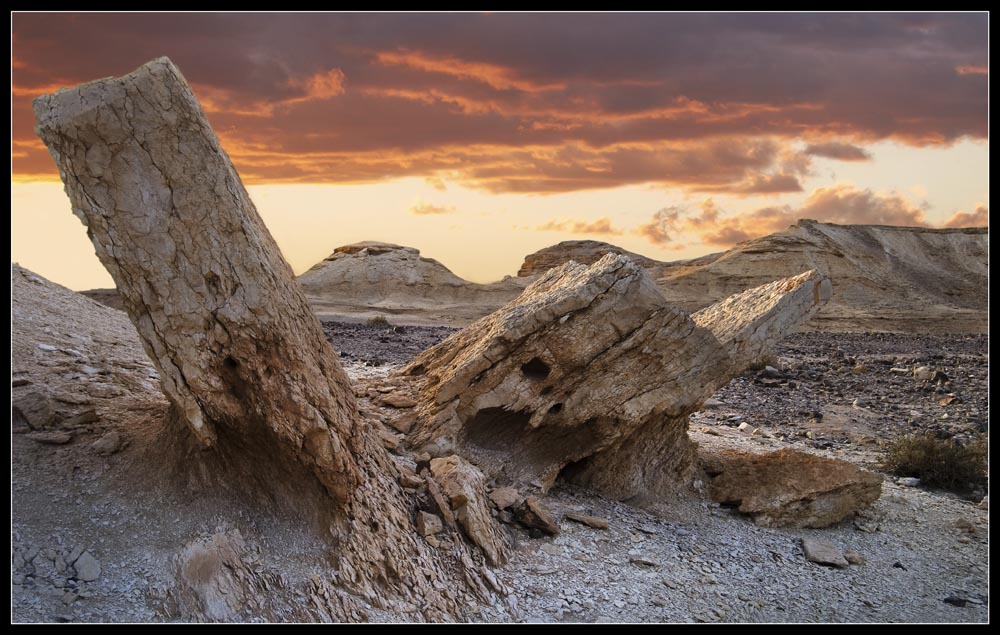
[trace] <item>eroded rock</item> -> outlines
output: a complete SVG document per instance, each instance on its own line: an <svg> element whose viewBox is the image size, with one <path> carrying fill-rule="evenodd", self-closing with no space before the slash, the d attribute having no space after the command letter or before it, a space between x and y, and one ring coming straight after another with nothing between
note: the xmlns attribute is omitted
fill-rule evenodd
<svg viewBox="0 0 1000 635"><path fill-rule="evenodd" d="M780 336L812 315L829 296L829 282L811 272L753 289L691 316L668 305L645 271L623 255L608 254L589 267L570 262L543 274L514 301L420 355L398 373L395 380L413 384L418 418L407 438L411 446L437 456L454 453L470 457L489 478L503 484L538 488L544 493L559 475L622 500L642 493L659 494L687 485L693 472L694 452L686 433L687 419L715 389L767 353Z"/></svg>
<svg viewBox="0 0 1000 635"><path fill-rule="evenodd" d="M514 513L516 519L525 526L532 529L537 529L548 535L558 535L560 532L560 528L555 516L535 497L527 497L517 508Z"/></svg>
<svg viewBox="0 0 1000 635"><path fill-rule="evenodd" d="M481 548L492 564L503 564L509 555L510 543L502 527L493 520L486 491L486 480L482 473L461 457L453 455L445 458L435 458L430 461L430 472L434 480L440 487L456 520L470 540Z"/></svg>
<svg viewBox="0 0 1000 635"><path fill-rule="evenodd" d="M845 461L827 458L788 449L764 454L753 454L726 450L702 457L706 472L713 477L709 488L710 496L717 502L728 505L737 505L740 511L750 516L757 525L773 527L824 527L840 521L873 503L881 494L881 477Z"/></svg>

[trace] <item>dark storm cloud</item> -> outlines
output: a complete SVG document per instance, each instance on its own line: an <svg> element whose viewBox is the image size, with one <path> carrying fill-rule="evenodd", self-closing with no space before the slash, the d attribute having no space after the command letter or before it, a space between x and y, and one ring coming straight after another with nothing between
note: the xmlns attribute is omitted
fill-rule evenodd
<svg viewBox="0 0 1000 635"><path fill-rule="evenodd" d="M988 21L985 14L396 14L16 14L12 15L14 174L54 176L52 161L34 139L29 100L37 94L99 77L124 74L154 57L169 55L190 81L242 173L255 181L358 181L446 172L493 191L554 191L652 181L710 191L754 193L800 190L796 175L785 172L780 162L795 139L811 142L814 155L857 161L865 152L857 145L887 138L916 145L948 143L964 136L986 138ZM752 146L770 148L761 154L747 154Z"/></svg>

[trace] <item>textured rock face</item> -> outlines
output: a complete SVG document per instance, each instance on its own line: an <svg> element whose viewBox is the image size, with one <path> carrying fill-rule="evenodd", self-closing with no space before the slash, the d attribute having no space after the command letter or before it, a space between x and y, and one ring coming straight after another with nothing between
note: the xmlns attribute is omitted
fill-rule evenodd
<svg viewBox="0 0 1000 635"><path fill-rule="evenodd" d="M769 527L825 527L840 521L873 503L881 494L881 478L850 463L786 449L760 455L728 451L703 458L706 471L711 477L710 495L716 502L738 506L740 511L751 516L756 524Z"/></svg>
<svg viewBox="0 0 1000 635"><path fill-rule="evenodd" d="M356 468L342 458L349 453L343 444L355 419L356 405L346 376L328 346L288 266L260 218L186 82L170 61L163 57L122 78L102 80L37 98L35 105L39 133L59 166L75 212L86 225L99 257L114 278L126 308L160 374L163 390L179 415L202 444L213 445L220 433L244 436L276 435L288 447L304 448L297 458L312 468L332 494L344 501L361 479Z"/></svg>
<svg viewBox="0 0 1000 635"><path fill-rule="evenodd" d="M858 225L839 225L803 220L784 231L740 244L708 263L670 266L657 281L669 301L693 311L730 294L808 269L814 269L834 280L835 296L805 328L835 331L985 332L988 316L986 296L990 242L987 228L935 229Z"/></svg>
<svg viewBox="0 0 1000 635"><path fill-rule="evenodd" d="M988 228L937 229L860 225L840 225L803 220L783 231L739 244L727 251L686 261L662 262L639 256L629 256L649 272L669 302L688 311L697 311L730 295L812 269L833 280L837 290L832 299L804 329L837 331L985 332L988 320L986 293L989 257ZM536 275L570 260L589 263L600 253L629 253L613 245L592 241L567 241L527 256L518 275Z"/></svg>
<svg viewBox="0 0 1000 635"><path fill-rule="evenodd" d="M315 310L321 314L366 314L382 312L450 321L456 318L473 319L495 310L518 295L528 283L524 279L510 278L488 284L471 283L455 275L438 261L421 256L417 249L379 242L363 242L337 248L330 256L300 276L299 280Z"/></svg>
<svg viewBox="0 0 1000 635"><path fill-rule="evenodd" d="M828 297L829 281L809 273L752 291L694 318L667 304L644 270L622 255L608 254L590 267L570 262L541 276L518 299L417 357L398 376L416 384L418 420L408 438L414 447L455 448L499 482L547 489L565 468L568 477L619 498L671 490L686 479L693 465L693 452L686 434L687 417L718 387L744 368L785 330L808 318Z"/></svg>
<svg viewBox="0 0 1000 635"><path fill-rule="evenodd" d="M463 562L461 577L455 579L455 563L435 553L413 529L414 500L397 483L397 471L373 425L361 418L350 384L294 277L262 221L183 76L167 58L159 58L120 78L108 78L37 98L34 105L40 135L58 165L75 213L84 222L99 257L111 274L146 351L155 364L175 417L208 452L190 453L191 462L212 461L246 486L269 492L296 480L304 489L318 482L329 499L330 534L337 537L338 584L372 603L409 602L432 620L459 614L461 592L479 578L472 551L459 544L453 554ZM451 584L428 584L435 577Z"/></svg>

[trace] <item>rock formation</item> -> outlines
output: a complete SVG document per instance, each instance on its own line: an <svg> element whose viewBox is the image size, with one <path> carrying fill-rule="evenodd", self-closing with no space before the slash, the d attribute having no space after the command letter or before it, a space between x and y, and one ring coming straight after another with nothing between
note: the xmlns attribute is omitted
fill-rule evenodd
<svg viewBox="0 0 1000 635"><path fill-rule="evenodd" d="M649 271L669 303L693 312L733 294L811 269L834 280L835 292L831 301L803 329L833 331L955 332L985 333L988 321L987 288L989 253L988 228L939 229L869 225L839 225L802 219L788 229L736 245L727 251L684 261L662 262L643 257L630 256ZM589 262L606 253L626 253L622 248L595 241L567 241L527 256L518 275L535 275L567 261Z"/></svg>
<svg viewBox="0 0 1000 635"><path fill-rule="evenodd" d="M539 275L551 269L571 260L581 264L589 265L595 263L608 253L620 254L626 256L635 263L648 270L654 279L658 277L657 272L668 264L652 259L605 242L589 240L571 240L561 242L527 255L517 273L517 277L531 277Z"/></svg>
<svg viewBox="0 0 1000 635"><path fill-rule="evenodd" d="M644 493L662 493L684 483L693 466L693 450L686 434L687 418L712 392L761 356L782 334L813 314L829 296L829 281L811 272L751 290L691 316L667 304L645 271L623 255L608 254L589 267L571 262L546 272L513 302L418 356L400 371L400 378L410 378L418 400L416 425L409 431L410 444L439 455L456 451L470 458L490 477L504 483L548 488L560 473L621 499Z"/></svg>
<svg viewBox="0 0 1000 635"><path fill-rule="evenodd" d="M193 463L209 461L246 480L243 487L271 491L278 482L315 480L329 497L330 533L334 539L339 585L372 603L401 602L398 610L440 618L461 613L456 599L476 576L474 563L462 547L446 558L433 551L412 527L416 503L397 483L398 468L383 448L377 430L360 416L351 387L290 269L256 211L189 86L171 61L161 57L120 78L103 79L40 97L34 103L39 133L58 165L75 214L83 220L98 255L114 279L129 316L157 369L181 436L184 431L207 452L189 455ZM453 578L454 556L463 559L461 582L432 583Z"/></svg>
<svg viewBox="0 0 1000 635"><path fill-rule="evenodd" d="M438 261L421 256L417 249L379 242L363 242L336 248L330 256L299 276L299 280L315 312L321 315L359 315L366 317L380 313L405 315L409 320L427 318L437 323L463 324L495 310L517 296L529 284L527 280L509 277L490 284L471 283L455 275Z"/></svg>
<svg viewBox="0 0 1000 635"><path fill-rule="evenodd" d="M844 461L785 449L760 455L729 451L703 457L706 471L711 478L709 493L716 502L738 506L740 511L750 516L756 524L769 527L825 527L840 521L877 500L881 494L881 477Z"/></svg>

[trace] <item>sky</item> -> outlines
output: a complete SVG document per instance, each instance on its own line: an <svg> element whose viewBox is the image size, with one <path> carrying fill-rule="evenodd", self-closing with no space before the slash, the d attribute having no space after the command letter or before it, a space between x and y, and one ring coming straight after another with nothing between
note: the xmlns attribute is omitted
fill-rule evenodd
<svg viewBox="0 0 1000 635"><path fill-rule="evenodd" d="M600 239L660 260L678 260L724 250L739 242L784 229L802 217L831 222L941 227L988 224L988 14L818 13L493 14L13 13L12 18L12 260L73 289L113 286L64 194L54 162L33 131L32 98L92 79L123 75L159 55L172 58L192 87L279 246L298 274L346 243L375 239L416 247L467 279L483 282L514 274L526 254L563 240Z"/></svg>

